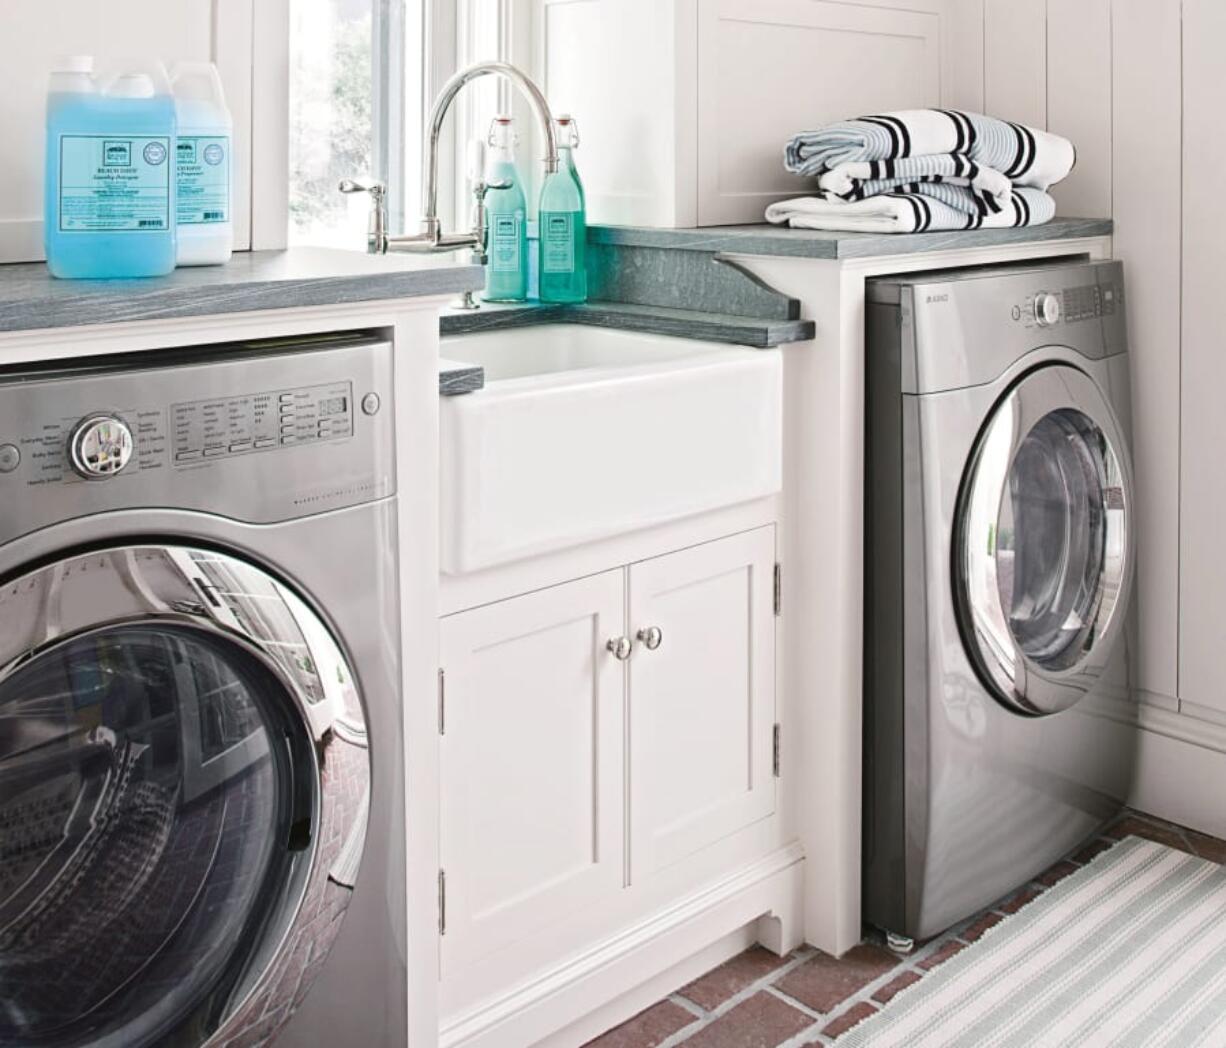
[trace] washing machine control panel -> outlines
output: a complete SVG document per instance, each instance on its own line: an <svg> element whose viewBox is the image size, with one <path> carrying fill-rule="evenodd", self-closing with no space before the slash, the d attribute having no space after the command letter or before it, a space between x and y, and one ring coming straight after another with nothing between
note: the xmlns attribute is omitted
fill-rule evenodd
<svg viewBox="0 0 1226 1048"><path fill-rule="evenodd" d="M1012 319L1026 327L1052 327L1062 322L1066 324L1113 315L1116 310L1119 297L1117 289L1111 284L1100 285L1095 284L1052 290L1039 290L1030 295L1023 301L1012 306L1011 311Z"/></svg>
<svg viewBox="0 0 1226 1048"><path fill-rule="evenodd" d="M282 447L349 438L353 432L353 389L351 381L339 381L320 385L281 389L177 403L171 407L174 465L182 466L208 459L266 451Z"/></svg>

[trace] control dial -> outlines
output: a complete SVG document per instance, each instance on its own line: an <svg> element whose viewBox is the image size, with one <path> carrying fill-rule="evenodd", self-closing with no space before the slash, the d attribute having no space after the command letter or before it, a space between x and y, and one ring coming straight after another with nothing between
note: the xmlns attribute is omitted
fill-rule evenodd
<svg viewBox="0 0 1226 1048"><path fill-rule="evenodd" d="M129 463L135 448L131 430L124 421L113 415L100 414L84 418L74 429L69 442L69 459L74 470L80 475L88 479L105 479L118 473Z"/></svg>
<svg viewBox="0 0 1226 1048"><path fill-rule="evenodd" d="M1034 305L1034 310L1036 322L1041 328L1053 325L1060 320L1060 300L1054 293L1042 292L1035 296Z"/></svg>

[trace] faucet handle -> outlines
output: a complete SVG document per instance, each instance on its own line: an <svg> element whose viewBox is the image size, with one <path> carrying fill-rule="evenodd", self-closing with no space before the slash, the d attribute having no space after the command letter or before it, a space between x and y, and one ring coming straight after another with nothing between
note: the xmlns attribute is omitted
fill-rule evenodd
<svg viewBox="0 0 1226 1048"><path fill-rule="evenodd" d="M379 202L386 196L386 186L378 180L362 178L345 178L340 180L338 188L341 193L348 194L367 192Z"/></svg>
<svg viewBox="0 0 1226 1048"><path fill-rule="evenodd" d="M386 186L377 180L361 178L346 178L339 181L338 190L344 194L351 194L365 192L371 196L372 206L368 227L367 250L370 254L385 254L388 247L386 198Z"/></svg>

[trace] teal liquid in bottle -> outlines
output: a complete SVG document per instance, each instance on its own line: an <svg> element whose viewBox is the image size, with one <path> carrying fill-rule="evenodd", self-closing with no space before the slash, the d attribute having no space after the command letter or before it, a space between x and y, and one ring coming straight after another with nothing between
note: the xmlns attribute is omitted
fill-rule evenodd
<svg viewBox="0 0 1226 1048"><path fill-rule="evenodd" d="M104 94L96 89L86 62L53 72L47 103L44 234L48 268L54 276L68 278L120 278L164 275L174 270L176 245L173 171L176 129L175 107L167 88L144 73L119 76Z"/></svg>
<svg viewBox="0 0 1226 1048"><path fill-rule="evenodd" d="M486 196L487 220L487 248L486 285L482 297L489 302L522 302L527 298L528 279L527 215L523 181L514 160L514 136L511 117L500 115L495 117L490 129L489 144L492 148L485 176L487 184L510 183L509 188L489 190Z"/></svg>
<svg viewBox="0 0 1226 1048"><path fill-rule="evenodd" d="M586 220L584 192L573 160L571 132L565 129L559 145L559 171L546 175L540 198L539 219L539 266L540 298L542 302L565 303L579 303L587 300L587 277L585 264Z"/></svg>

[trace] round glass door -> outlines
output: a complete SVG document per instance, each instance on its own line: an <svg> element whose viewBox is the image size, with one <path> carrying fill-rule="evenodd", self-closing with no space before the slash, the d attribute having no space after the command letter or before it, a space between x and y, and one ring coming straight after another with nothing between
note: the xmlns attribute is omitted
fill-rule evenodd
<svg viewBox="0 0 1226 1048"><path fill-rule="evenodd" d="M980 674L999 699L1029 714L1051 714L1074 705L1100 678L1123 624L1132 565L1131 488L1123 436L1104 397L1087 375L1072 367L1054 364L1024 376L997 405L979 440L962 492L955 538L955 586L964 640Z"/></svg>
<svg viewBox="0 0 1226 1048"><path fill-rule="evenodd" d="M278 970L292 964L291 951L326 950L328 943L292 935L305 896L336 887L321 840L321 825L364 833L367 769L361 708L348 666L320 622L294 594L253 566L222 554L179 547L144 547L93 554L62 562L8 583L0 594L0 1047L220 1044L234 1040L269 1004ZM328 783L345 779L341 797Z"/></svg>

